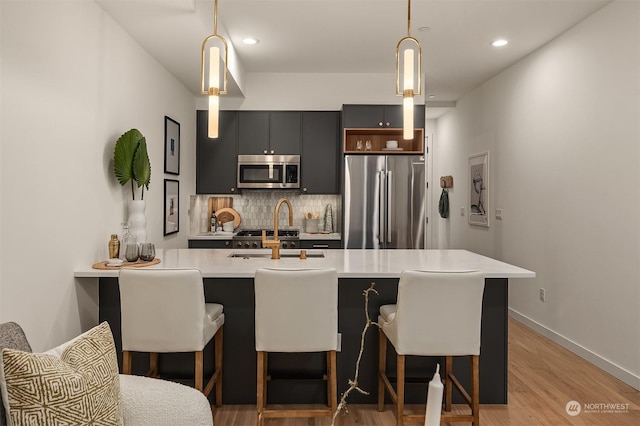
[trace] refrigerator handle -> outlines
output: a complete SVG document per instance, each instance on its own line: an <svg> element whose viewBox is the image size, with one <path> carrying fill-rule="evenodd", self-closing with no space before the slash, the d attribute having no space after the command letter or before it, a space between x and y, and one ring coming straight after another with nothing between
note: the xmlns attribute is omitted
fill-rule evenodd
<svg viewBox="0 0 640 426"><path fill-rule="evenodd" d="M386 199L387 199L385 187L385 183L386 179L384 171L380 171L379 174L379 211L379 242L384 246L384 224L386 213Z"/></svg>
<svg viewBox="0 0 640 426"><path fill-rule="evenodd" d="M392 207L393 209L392 203L393 195L392 191L393 187L392 178L392 172L390 169L387 173L387 192L386 203L387 209L386 213L387 231L387 243L392 243L392 226L391 222L392 218Z"/></svg>
<svg viewBox="0 0 640 426"><path fill-rule="evenodd" d="M414 240L414 206L415 184L416 167L422 163L412 162L411 166L410 187L410 235L409 233L410 239L410 243L412 248L416 248L416 243Z"/></svg>

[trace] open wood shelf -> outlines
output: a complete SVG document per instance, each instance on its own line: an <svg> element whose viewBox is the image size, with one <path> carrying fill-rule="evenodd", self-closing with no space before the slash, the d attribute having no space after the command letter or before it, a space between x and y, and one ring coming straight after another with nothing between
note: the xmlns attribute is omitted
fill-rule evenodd
<svg viewBox="0 0 640 426"><path fill-rule="evenodd" d="M401 128L385 128L381 129L363 128L345 128L343 137L345 154L382 154L386 155L407 154L424 154L424 129L420 128L414 130L414 139L406 140L402 139L403 132ZM398 140L398 148L403 148L400 150L389 150L385 149L387 140ZM357 150L357 141L362 141L362 150ZM371 150L366 150L366 141L371 141Z"/></svg>

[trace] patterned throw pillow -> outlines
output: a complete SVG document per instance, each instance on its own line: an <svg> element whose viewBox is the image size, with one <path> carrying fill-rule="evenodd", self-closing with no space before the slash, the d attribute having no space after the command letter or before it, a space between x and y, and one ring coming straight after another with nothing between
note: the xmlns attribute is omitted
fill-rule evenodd
<svg viewBox="0 0 640 426"><path fill-rule="evenodd" d="M64 349L59 357L52 354L37 354L8 349L2 350L2 368L0 368L0 388L11 425L50 425L57 424L80 425L123 425L123 420L117 359L112 334L108 323L104 322L64 345Z"/></svg>

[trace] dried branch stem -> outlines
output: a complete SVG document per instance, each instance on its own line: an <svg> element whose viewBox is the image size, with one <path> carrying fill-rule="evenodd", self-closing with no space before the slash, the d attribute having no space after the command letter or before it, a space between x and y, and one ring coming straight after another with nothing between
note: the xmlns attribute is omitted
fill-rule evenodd
<svg viewBox="0 0 640 426"><path fill-rule="evenodd" d="M346 401L349 394L354 390L356 390L362 394L367 395L370 393L360 388L358 384L358 380L360 364L364 349L365 341L365 337L369 327L373 325L378 326L377 322L371 321L368 311L369 297L369 293L374 292L377 296L379 293L374 289L375 283L372 282L369 288L364 291L363 295L365 299L364 309L366 318L366 322L361 335L359 352L355 367L355 374L353 379L348 381L349 387L342 395L341 399L333 416L331 426L335 426L337 415L343 411L348 412L346 406L347 402Z"/></svg>

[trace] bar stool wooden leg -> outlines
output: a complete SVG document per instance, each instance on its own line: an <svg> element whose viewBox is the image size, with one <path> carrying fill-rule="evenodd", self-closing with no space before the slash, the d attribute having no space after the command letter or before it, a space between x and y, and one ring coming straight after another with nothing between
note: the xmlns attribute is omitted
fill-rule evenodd
<svg viewBox="0 0 640 426"><path fill-rule="evenodd" d="M262 403L263 411L266 410L267 402L268 383L271 378L269 375L269 363L268 352L263 352L263 364L264 368L263 381L263 401Z"/></svg>
<svg viewBox="0 0 640 426"><path fill-rule="evenodd" d="M381 328L378 328L379 340L379 354L378 377L378 411L381 412L384 410L385 385L383 380L383 376L386 372L386 363L387 343L387 339L384 333Z"/></svg>
<svg viewBox="0 0 640 426"><path fill-rule="evenodd" d="M445 359L445 376L444 374L445 380L444 386L445 400L445 406L444 411L449 412L451 411L452 397L452 381L449 375L453 374L452 367L453 369L453 358L450 356L446 356Z"/></svg>
<svg viewBox="0 0 640 426"><path fill-rule="evenodd" d="M148 377L158 378L159 377L158 366L158 353L156 352L152 352L150 353L149 354L150 364L150 368L147 374Z"/></svg>
<svg viewBox="0 0 640 426"><path fill-rule="evenodd" d="M257 412L258 416L257 421L257 425L260 426L263 424L263 412L265 407L266 395L266 366L265 364L266 352L258 351L257 354L257 395L256 399L257 403Z"/></svg>
<svg viewBox="0 0 640 426"><path fill-rule="evenodd" d="M397 355L397 426L403 426L404 422L404 408L405 366L405 355Z"/></svg>
<svg viewBox="0 0 640 426"><path fill-rule="evenodd" d="M330 398L328 404L331 408L331 413L332 417L337 410L337 374L336 351L329 351L329 355L330 361L328 366L329 372L329 379L327 384L329 389L330 389L329 394Z"/></svg>
<svg viewBox="0 0 640 426"><path fill-rule="evenodd" d="M131 374L131 352L129 351L123 351L123 374Z"/></svg>
<svg viewBox="0 0 640 426"><path fill-rule="evenodd" d="M328 351L325 353L326 357L326 374L322 376L324 377L322 378L326 381L327 393L327 405L330 406L331 404L331 396L330 377L331 361L330 356L330 352Z"/></svg>
<svg viewBox="0 0 640 426"><path fill-rule="evenodd" d="M215 336L215 370L214 375L217 375L216 380L215 398L216 402L215 403L216 407L220 407L222 404L222 374L223 352L223 333L224 325L218 331Z"/></svg>
<svg viewBox="0 0 640 426"><path fill-rule="evenodd" d="M472 398L471 409L473 417L473 426L479 426L479 356L473 355L471 358L471 378Z"/></svg>
<svg viewBox="0 0 640 426"><path fill-rule="evenodd" d="M201 392L203 391L203 351L195 351L195 388Z"/></svg>

